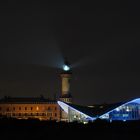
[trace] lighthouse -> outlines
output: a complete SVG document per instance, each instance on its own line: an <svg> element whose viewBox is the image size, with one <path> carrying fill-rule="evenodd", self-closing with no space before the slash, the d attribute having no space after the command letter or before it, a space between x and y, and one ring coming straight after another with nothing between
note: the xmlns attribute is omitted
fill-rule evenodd
<svg viewBox="0 0 140 140"><path fill-rule="evenodd" d="M61 75L61 87L62 85L61 89L61 93L60 100L67 103L71 103L72 101L72 97L70 91L71 76L72 76L71 68L69 63L66 59L63 66L63 69L60 75Z"/></svg>

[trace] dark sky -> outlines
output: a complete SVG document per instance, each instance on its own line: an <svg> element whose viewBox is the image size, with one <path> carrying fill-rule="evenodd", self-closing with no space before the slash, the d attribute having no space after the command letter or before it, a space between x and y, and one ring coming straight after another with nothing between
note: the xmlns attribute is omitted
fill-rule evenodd
<svg viewBox="0 0 140 140"><path fill-rule="evenodd" d="M18 96L22 97L27 96L39 96L42 94L46 97L54 97L54 95L60 95L61 80L59 75L63 62L63 58L66 56L71 63L73 68L73 74L71 86L71 90L75 103L82 104L107 103L122 101L137 97L140 97L140 18L140 11L139 4L131 0L124 3L119 0L115 2L109 1L101 1L89 3L88 2L82 3L59 3L61 2L54 3L34 1L26 3L21 3L18 1L12 1L0 3L0 97L6 96Z"/></svg>

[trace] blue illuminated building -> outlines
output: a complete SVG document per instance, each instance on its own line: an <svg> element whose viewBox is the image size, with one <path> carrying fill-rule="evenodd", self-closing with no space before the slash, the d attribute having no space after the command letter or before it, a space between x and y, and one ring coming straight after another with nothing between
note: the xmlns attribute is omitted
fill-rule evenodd
<svg viewBox="0 0 140 140"><path fill-rule="evenodd" d="M58 103L63 110L68 114L68 118L69 122L77 121L87 123L85 122L92 121L93 121L97 119L102 119L110 121L117 120L127 121L128 120L139 120L140 118L140 98L138 98L126 102L113 104L96 106L88 107L76 105L68 103L66 103L62 101L58 101Z"/></svg>
<svg viewBox="0 0 140 140"><path fill-rule="evenodd" d="M128 120L139 120L140 118L140 98L138 98L124 102L112 104L96 105L88 107L84 106L76 105L72 103L72 98L70 90L70 84L72 73L71 68L72 68L69 62L66 59L65 63L64 61L63 70L61 74L62 84L62 88L61 95L58 102L57 102L61 108L61 120L64 121L74 122L73 121L83 122L85 123L89 121L93 121L97 119L101 119L110 121L117 120L127 121Z"/></svg>

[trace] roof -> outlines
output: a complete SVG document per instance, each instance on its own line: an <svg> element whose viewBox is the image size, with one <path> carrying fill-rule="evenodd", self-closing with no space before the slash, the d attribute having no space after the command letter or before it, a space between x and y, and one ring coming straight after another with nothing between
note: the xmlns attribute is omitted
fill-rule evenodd
<svg viewBox="0 0 140 140"><path fill-rule="evenodd" d="M95 107L90 107L78 105L67 103L66 104L75 109L91 117L98 117L116 108L128 102L119 102L121 103L108 104L98 105L93 106Z"/></svg>
<svg viewBox="0 0 140 140"><path fill-rule="evenodd" d="M140 100L140 98L134 98L136 99L127 100L129 101L122 102L111 104L96 105L94 107L90 107L78 105L67 103L66 104L75 109L91 117L98 117L106 113L111 111L120 106L128 103L131 102L138 100Z"/></svg>
<svg viewBox="0 0 140 140"><path fill-rule="evenodd" d="M5 97L0 99L0 104L5 104L9 103L14 104L21 104L23 103L26 104L24 103L29 104L35 103L33 104L40 103L38 104L49 103L56 103L56 101L54 100L47 99L43 97Z"/></svg>

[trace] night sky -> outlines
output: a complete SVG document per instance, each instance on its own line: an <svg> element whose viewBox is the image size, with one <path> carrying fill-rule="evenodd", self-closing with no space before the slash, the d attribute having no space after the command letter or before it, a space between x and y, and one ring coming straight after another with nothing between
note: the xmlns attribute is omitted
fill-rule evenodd
<svg viewBox="0 0 140 140"><path fill-rule="evenodd" d="M59 3L61 2L54 3L35 1L24 3L16 2L12 1L0 3L0 97L6 96L31 97L43 95L47 98L52 98L56 95L59 96L61 92L61 81L60 74L65 56L71 62L73 74L71 84L71 91L74 101L74 103L87 105L88 104L112 103L131 99L136 97L140 97L140 12L139 3L136 3L131 0L124 3L118 0L117 2L103 1L88 3Z"/></svg>

